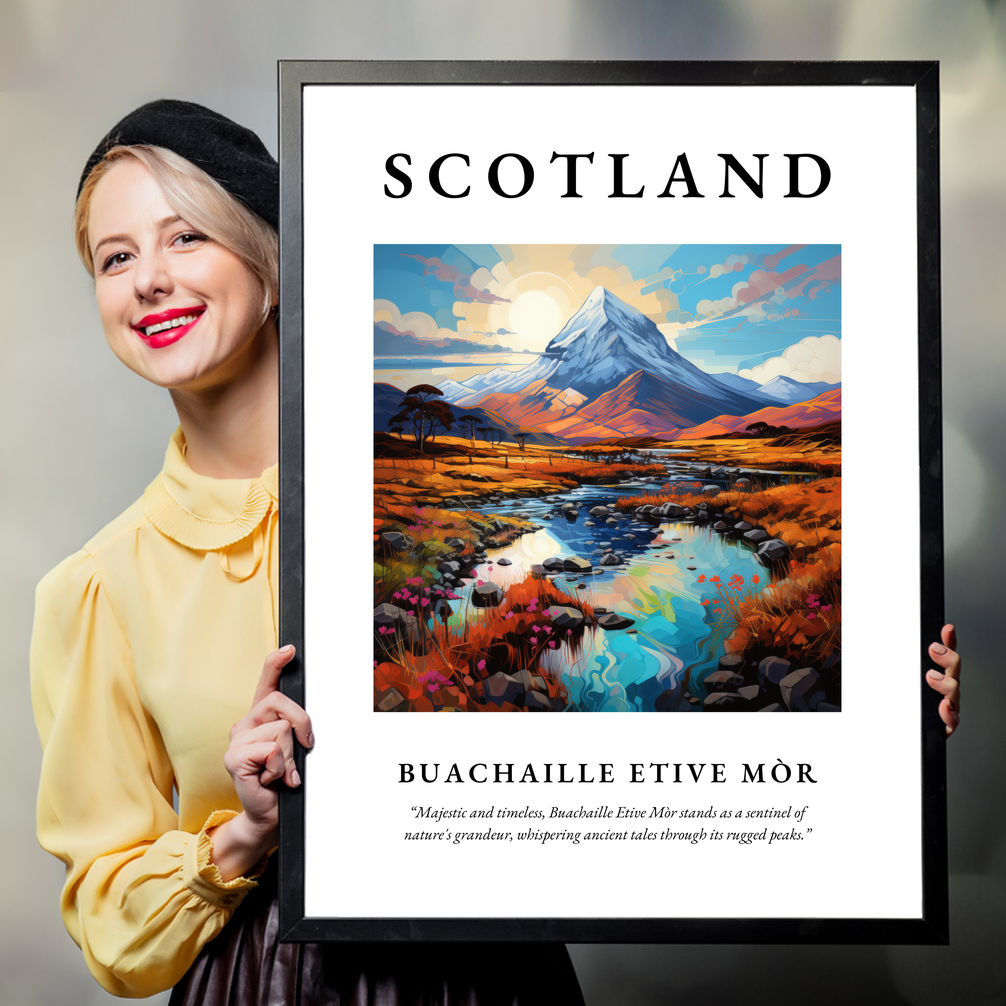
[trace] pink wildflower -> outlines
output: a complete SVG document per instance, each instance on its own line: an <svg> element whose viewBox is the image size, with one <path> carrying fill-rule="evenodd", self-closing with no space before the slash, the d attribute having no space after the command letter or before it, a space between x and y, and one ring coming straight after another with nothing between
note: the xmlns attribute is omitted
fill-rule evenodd
<svg viewBox="0 0 1006 1006"><path fill-rule="evenodd" d="M421 601L421 606L427 606L431 603L430 602L429 598L422 598Z"/></svg>
<svg viewBox="0 0 1006 1006"><path fill-rule="evenodd" d="M483 659L478 662L477 667L480 671L484 669L486 665L486 661Z"/></svg>
<svg viewBox="0 0 1006 1006"><path fill-rule="evenodd" d="M537 638L536 636L532 636L531 638L530 636L530 641L533 645L537 643Z"/></svg>

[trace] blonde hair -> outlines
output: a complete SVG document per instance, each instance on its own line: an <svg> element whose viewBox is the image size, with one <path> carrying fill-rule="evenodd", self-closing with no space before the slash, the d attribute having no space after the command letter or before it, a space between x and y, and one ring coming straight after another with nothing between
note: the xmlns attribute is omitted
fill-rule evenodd
<svg viewBox="0 0 1006 1006"><path fill-rule="evenodd" d="M278 298L278 236L275 229L224 189L220 184L192 162L168 149L155 145L113 146L94 167L85 181L76 202L74 224L76 248L82 262L93 279L95 271L88 239L90 201L97 184L115 162L129 158L137 160L148 169L161 188L170 207L185 221L239 257L259 279L263 288L263 324Z"/></svg>

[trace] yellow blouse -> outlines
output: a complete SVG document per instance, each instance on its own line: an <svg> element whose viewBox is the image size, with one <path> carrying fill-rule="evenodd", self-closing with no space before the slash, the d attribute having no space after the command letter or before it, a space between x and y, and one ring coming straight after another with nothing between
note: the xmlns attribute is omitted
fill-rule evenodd
<svg viewBox="0 0 1006 1006"><path fill-rule="evenodd" d="M278 468L272 467L255 480L218 480L194 474L184 459L184 440L179 429L171 439L163 469L138 502L45 577L38 586L31 654L32 695L36 722L44 750L37 814L39 842L67 865L61 901L65 926L83 951L90 971L106 990L120 996L145 997L173 986L185 974L203 945L218 934L255 881L244 877L225 882L209 858L211 846L206 830L234 816L241 808L223 761L230 727L248 712L265 655L276 646L278 586L277 523Z"/></svg>

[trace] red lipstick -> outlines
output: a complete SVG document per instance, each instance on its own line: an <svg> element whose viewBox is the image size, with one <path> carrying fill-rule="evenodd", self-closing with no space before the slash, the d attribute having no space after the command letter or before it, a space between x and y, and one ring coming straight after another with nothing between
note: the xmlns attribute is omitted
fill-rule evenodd
<svg viewBox="0 0 1006 1006"><path fill-rule="evenodd" d="M193 328L205 310L205 306L200 305L186 308L176 308L145 316L131 327L149 348L161 348L177 342ZM178 323L182 319L190 319L182 323Z"/></svg>

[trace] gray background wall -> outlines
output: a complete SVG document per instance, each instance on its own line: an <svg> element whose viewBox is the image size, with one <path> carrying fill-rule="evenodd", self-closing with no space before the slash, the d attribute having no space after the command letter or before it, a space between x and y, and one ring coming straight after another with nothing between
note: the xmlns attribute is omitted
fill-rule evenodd
<svg viewBox="0 0 1006 1006"><path fill-rule="evenodd" d="M88 279L75 258L69 225L78 172L96 140L125 112L148 99L171 96L201 101L254 128L276 149L275 61L279 58L941 59L943 65L943 229L948 617L958 624L967 658L964 725L949 747L949 791L953 945L949 948L573 947L588 1004L892 1003L989 1006L1005 1002L1006 800L1000 642L1004 580L999 506L1004 487L1002 292L1006 222L1006 5L993 0L581 0L522 0L482 5L450 0L302 0L283 4L272 0L4 0L0 5L0 305L0 680L7 713L0 722L0 796L4 825L0 832L0 1006L83 1005L107 1001L62 928L56 905L62 869L35 846L32 816L40 752L30 713L26 665L34 585L41 575L136 497L157 470L175 419L166 396L125 371L104 345ZM877 486L878 540L897 514L898 485ZM827 863L809 862L779 882L811 884ZM904 604L894 567L881 604Z"/></svg>

